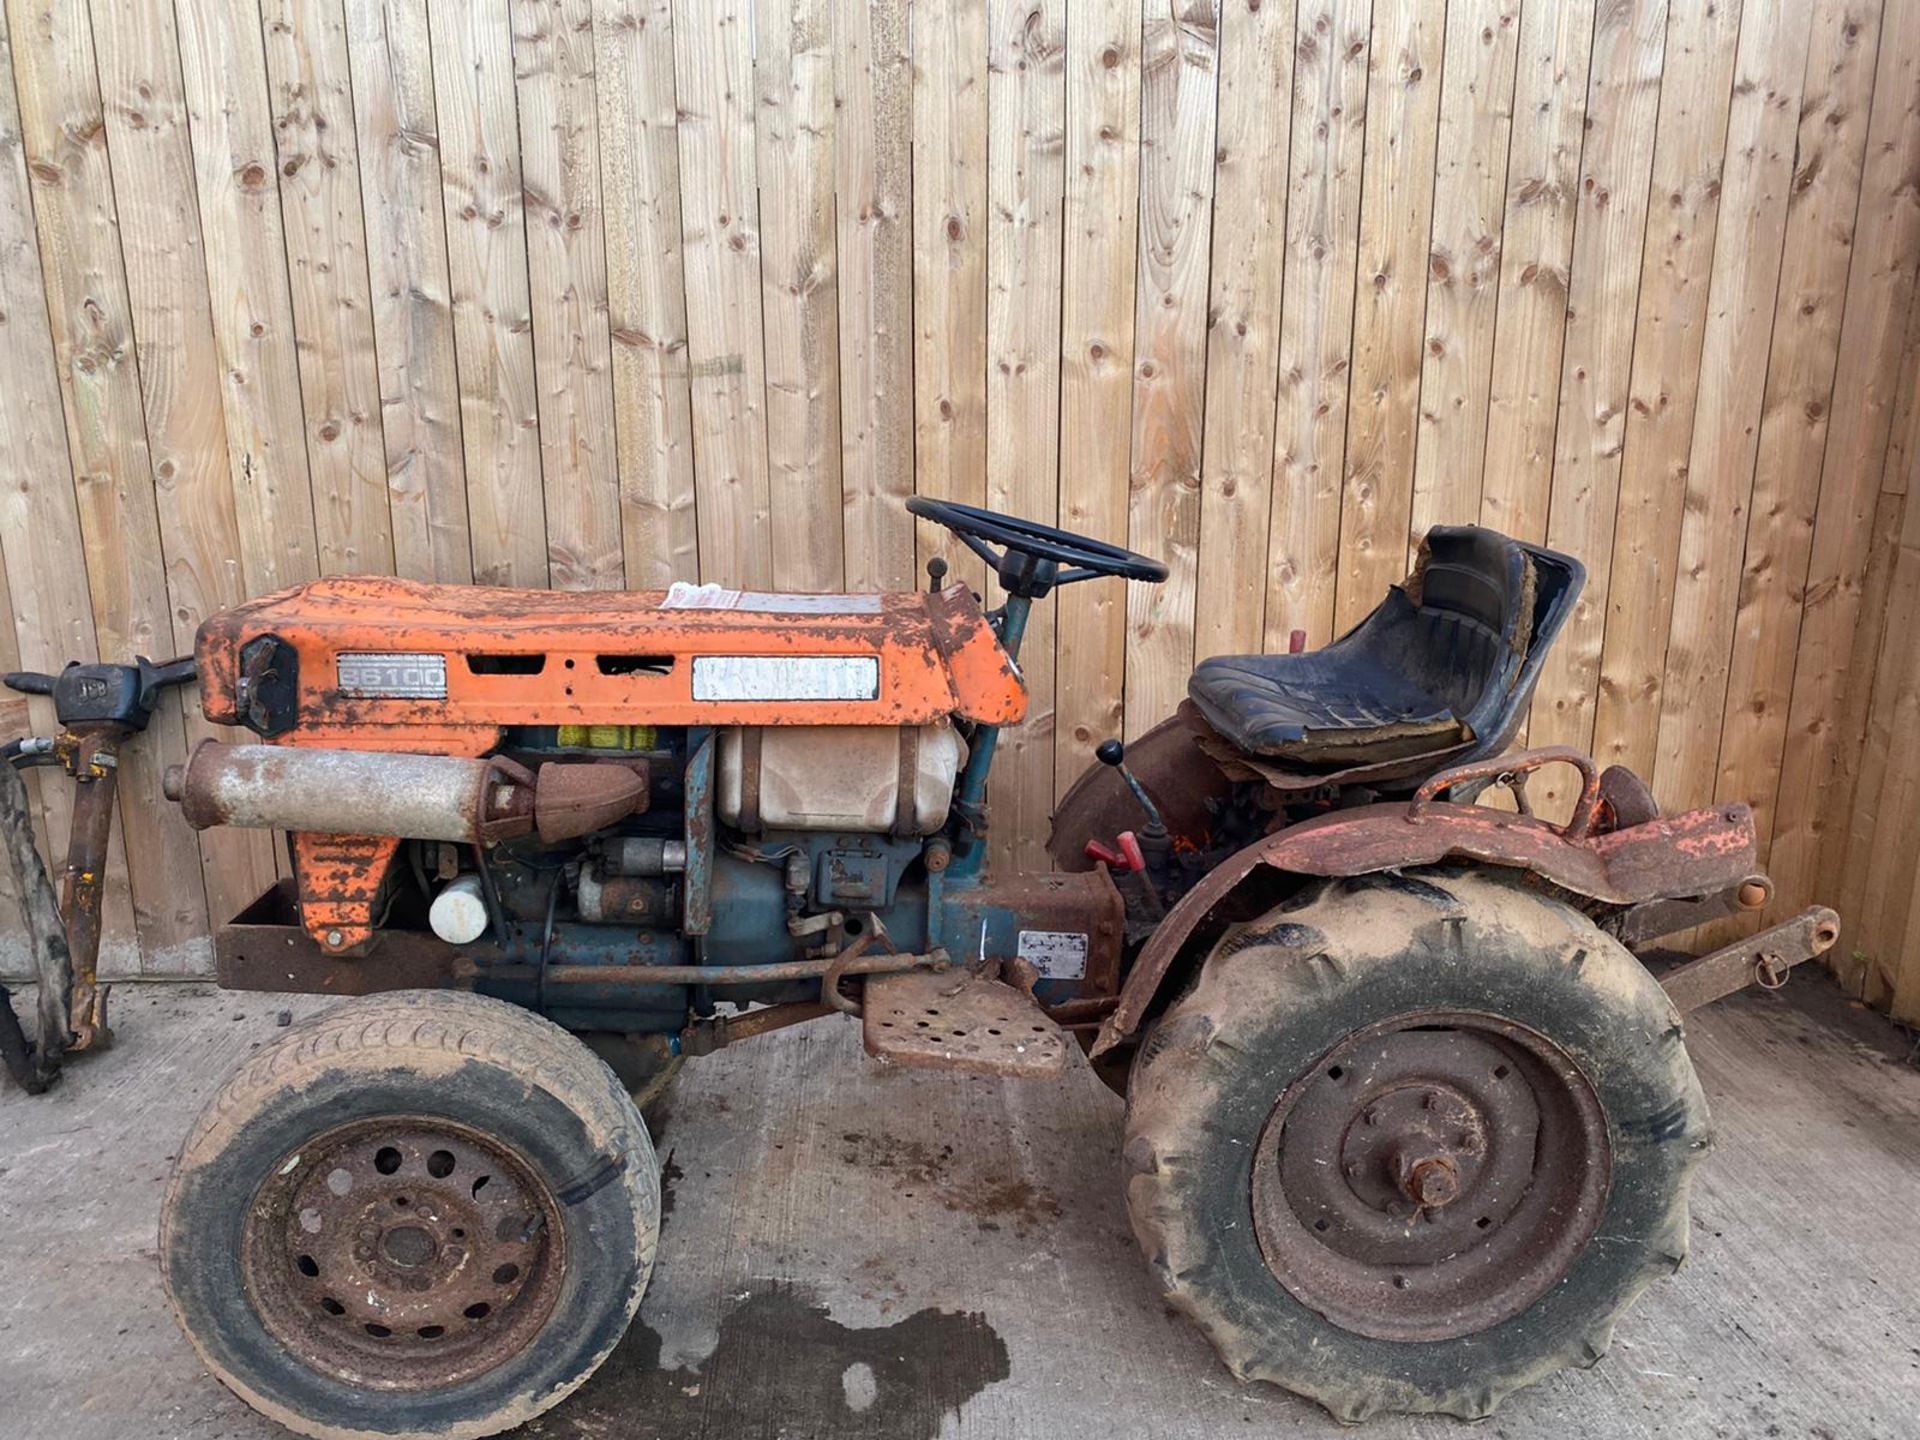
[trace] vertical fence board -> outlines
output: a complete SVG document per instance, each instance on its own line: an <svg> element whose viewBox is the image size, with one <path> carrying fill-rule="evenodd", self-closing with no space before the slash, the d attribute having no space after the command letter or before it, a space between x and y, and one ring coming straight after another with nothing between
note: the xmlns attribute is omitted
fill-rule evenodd
<svg viewBox="0 0 1920 1440"><path fill-rule="evenodd" d="M747 0L722 0L716 8L677 6L674 29L686 278L700 562L702 578L730 585L771 586L774 572L767 465L766 402L751 21Z"/></svg>
<svg viewBox="0 0 1920 1440"><path fill-rule="evenodd" d="M1296 14L1293 0L1226 0L1222 7L1212 260L1210 274L1200 532L1195 581L1195 659L1258 651L1263 647L1281 313L1285 265Z"/></svg>
<svg viewBox="0 0 1920 1440"><path fill-rule="evenodd" d="M756 132L761 198L761 256L765 334L768 474L773 529L781 537L773 558L776 583L795 590L837 590L844 584L836 228L833 157L836 136L832 0L757 0Z"/></svg>
<svg viewBox="0 0 1920 1440"><path fill-rule="evenodd" d="M256 593L355 568L355 497L329 495L318 513L313 502L266 72L259 8L246 0L197 0L177 7L183 78L193 145L216 350L223 370L226 432L248 588Z"/></svg>
<svg viewBox="0 0 1920 1440"><path fill-rule="evenodd" d="M1547 534L1550 547L1583 557L1588 568L1585 588L1542 668L1529 718L1529 744L1588 747L1592 742L1633 350L1667 15L1667 0L1637 0L1608 8L1597 17L1576 214ZM1578 778L1569 766L1555 766L1542 776L1533 801L1542 813L1558 819L1571 813Z"/></svg>
<svg viewBox="0 0 1920 1440"><path fill-rule="evenodd" d="M27 553L11 567L25 584L51 590L50 615L65 616L89 607L98 653L114 659L171 648L171 631L149 452L89 19L83 7L63 6L37 11L18 3L8 6L22 153L34 193L17 195L12 223L35 225L72 467L10 476L9 487L23 485ZM182 730L163 721L151 750L130 745L119 779L123 797L105 898L107 944L129 968L141 940L152 954L168 952L194 935L195 918L206 913L197 849L172 843L151 803L159 797L159 767L183 752ZM81 636L21 635L24 662L55 673L71 658L93 659L93 646L61 655L48 642ZM65 847L68 831L68 784L57 777L42 787L53 843ZM37 701L32 710L44 733L53 733L51 708ZM29 316L40 302L30 290L8 312ZM18 342L35 343L31 321L14 330Z"/></svg>
<svg viewBox="0 0 1920 1440"><path fill-rule="evenodd" d="M1745 534L1786 217L1808 33L1808 13L1754 5L1743 19L1722 181L1721 208L1701 366L1701 388L1692 441L1654 770L1650 778L1666 801L1710 795L1719 739L1718 725L1700 723L1700 716L1721 714L1741 567L1740 541Z"/></svg>
<svg viewBox="0 0 1920 1440"><path fill-rule="evenodd" d="M986 492L986 243L988 95L987 58L987 0L954 0L915 10L913 28L913 272L915 489L924 496L983 505ZM916 528L920 562L939 556L978 593L985 594L985 567L941 527L922 522Z"/></svg>
<svg viewBox="0 0 1920 1440"><path fill-rule="evenodd" d="M1305 0L1298 15L1276 412L1265 649L1285 649L1291 630L1304 630L1311 646L1325 645L1334 628L1336 577L1367 110L1371 0Z"/></svg>
<svg viewBox="0 0 1920 1440"><path fill-rule="evenodd" d="M1672 6L1669 14L1634 343L1600 665L1593 743L1597 758L1649 774L1655 751L1665 659L1707 307L1741 7L1730 1L1722 4Z"/></svg>
<svg viewBox="0 0 1920 1440"><path fill-rule="evenodd" d="M697 580L698 560L684 273L682 264L676 88L670 0L596 0L594 12L603 219L626 582L631 588L663 588L676 580Z"/></svg>
<svg viewBox="0 0 1920 1440"><path fill-rule="evenodd" d="M1334 632L1344 632L1373 609L1389 587L1403 579L1412 502L1438 137L1438 113L1445 48L1444 8L1417 0L1375 0L1366 109L1365 172L1360 214L1345 462L1342 489Z"/></svg>
<svg viewBox="0 0 1920 1440"><path fill-rule="evenodd" d="M439 124L434 98L425 0L346 0L347 43L366 236L366 252L395 572L413 579L464 582L473 579L442 193Z"/></svg>
<svg viewBox="0 0 1920 1440"><path fill-rule="evenodd" d="M909 0L834 0L834 49L839 138L833 149L838 268L841 469L838 487L844 499L844 581L851 590L912 588L915 582L913 527L903 502L913 491L912 372L912 63L909 48Z"/></svg>
<svg viewBox="0 0 1920 1440"><path fill-rule="evenodd" d="M602 225L592 0L515 0L513 49L547 540L551 585L566 589L619 589L625 578L612 390L607 278Z"/></svg>
<svg viewBox="0 0 1920 1440"><path fill-rule="evenodd" d="M546 585L549 575L535 368L508 0L428 0L434 86L471 547L475 581L492 585Z"/></svg>
<svg viewBox="0 0 1920 1440"><path fill-rule="evenodd" d="M1545 539L1569 284L1569 274L1594 22L1594 0L1526 0L1517 67L1481 500L1481 523L1536 544Z"/></svg>
<svg viewBox="0 0 1920 1440"><path fill-rule="evenodd" d="M1112 544L1127 541L1140 128L1138 67L1142 18L1141 0L1072 0L1067 13L1063 291L1061 327L1061 431L1068 438L1059 455L1060 525ZM1124 713L1127 581L1098 578L1061 590L1057 603L1056 738L1055 780L1062 793L1085 766L1091 747L1122 732Z"/></svg>
<svg viewBox="0 0 1920 1440"><path fill-rule="evenodd" d="M1770 863L1782 901L1811 889L1817 879L1830 888L1845 857L1833 846L1820 853L1827 836L1853 801L1852 766L1859 747L1868 675L1852 660L1895 398L1902 371L1898 348L1904 341L1920 256L1920 205L1916 205L1912 178L1920 168L1920 27L1891 15L1880 36L1861 200L1855 226L1833 400L1808 567Z"/></svg>
<svg viewBox="0 0 1920 1440"><path fill-rule="evenodd" d="M1742 574L1739 585L1713 799L1752 802L1763 847L1771 836L1773 791L1783 750L1807 564L1827 438L1845 290L1874 84L1874 41L1882 21L1878 4L1817 4L1802 98L1782 270L1777 291Z"/></svg>
<svg viewBox="0 0 1920 1440"><path fill-rule="evenodd" d="M16 93L16 75L27 76L17 87L30 101L39 97L37 52L49 38L32 32L39 19L25 7L14 3L0 10L0 366L8 380L0 392L0 442L12 468L6 485L0 488L0 551L9 567L9 627L18 665L54 674L70 659L91 659L97 654L84 539L72 482L83 455L70 448L63 404L71 346L54 344L48 306L57 297L58 276L44 276L36 239L36 208L30 196L29 163L51 164L27 143ZM70 789L65 783L41 784L29 774L44 845L64 845L70 825ZM5 693L9 723L42 734L56 733L51 699ZM129 895L122 879L110 888L112 934L123 951L133 934ZM57 169L37 178L41 186L62 183L65 174ZM23 61L17 40L24 29L27 54Z"/></svg>
<svg viewBox="0 0 1920 1440"><path fill-rule="evenodd" d="M92 17L133 334L136 347L170 612L165 632L170 653L191 654L198 627L207 617L246 598L241 534L230 472L187 119L173 11L128 0L95 0ZM223 922L258 897L276 876L272 838L264 832L218 829L195 836L157 790L129 793L128 803L142 808L164 831L171 851L202 858L204 910L190 890L175 896L181 934L199 937L208 921ZM190 689L167 696L140 746L165 757L182 715L188 745L231 734L203 720Z"/></svg>
<svg viewBox="0 0 1920 1440"><path fill-rule="evenodd" d="M1409 560L1425 532L1436 524L1469 522L1479 517L1505 206L1504 202L1521 16L1520 0L1451 0L1447 12L1419 400L1419 424L1408 541Z"/></svg>
<svg viewBox="0 0 1920 1440"><path fill-rule="evenodd" d="M285 250L311 481L327 570L390 573L394 562L355 123L344 14L340 0L264 0L262 16Z"/></svg>
<svg viewBox="0 0 1920 1440"><path fill-rule="evenodd" d="M1129 585L1125 730L1134 736L1171 714L1184 696L1194 652L1195 569L1199 539L1206 338L1205 329L1216 111L1219 17L1217 0L1148 0L1142 12L1142 142L1129 533L1131 548L1156 554L1170 569L1163 585Z"/></svg>
<svg viewBox="0 0 1920 1440"><path fill-rule="evenodd" d="M1051 524L1058 519L1058 477L1065 82L1065 6L1058 0L993 0L989 7L988 389L988 507ZM1028 716L1001 740L991 797L996 827L991 853L1000 864L1045 869L1045 843L1054 794L1055 601L1050 595L1032 606L1020 663L1029 694Z"/></svg>

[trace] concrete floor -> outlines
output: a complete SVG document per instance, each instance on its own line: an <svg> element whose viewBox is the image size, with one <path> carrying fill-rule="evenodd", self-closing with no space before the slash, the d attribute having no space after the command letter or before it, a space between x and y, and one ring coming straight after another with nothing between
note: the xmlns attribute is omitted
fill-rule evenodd
<svg viewBox="0 0 1920 1440"><path fill-rule="evenodd" d="M1162 1306L1133 1247L1116 1178L1120 1106L1082 1066L1056 1087L916 1074L866 1063L852 1022L833 1020L777 1035L690 1065L657 1125L671 1201L654 1283L630 1336L592 1383L524 1433L556 1439L929 1440L933 1437L1351 1435L1314 1407L1275 1389L1237 1385L1198 1334ZM1827 1440L1920 1435L1920 1079L1900 1031L1845 1002L1824 975L1805 972L1781 996L1745 995L1696 1016L1689 1037L1718 1121L1720 1143L1695 1187L1693 1260L1625 1319L1607 1360L1522 1393L1472 1433L1480 1437L1803 1436ZM205 1097L241 1054L273 1037L282 1000L155 984L118 991L117 1048L78 1064L51 1098L0 1095L0 1437L249 1437L279 1435L202 1371L168 1315L156 1280L154 1222L170 1155ZM1380 1419L1363 1428L1366 1440L1467 1434L1451 1419Z"/></svg>

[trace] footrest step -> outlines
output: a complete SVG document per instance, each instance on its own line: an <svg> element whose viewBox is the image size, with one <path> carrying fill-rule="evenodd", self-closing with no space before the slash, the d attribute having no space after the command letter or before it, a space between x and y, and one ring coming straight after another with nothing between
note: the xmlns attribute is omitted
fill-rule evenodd
<svg viewBox="0 0 1920 1440"><path fill-rule="evenodd" d="M869 978L864 989L864 1045L869 1054L905 1066L1017 1078L1054 1078L1066 1072L1069 1038L1028 994L1009 985L965 973L921 971Z"/></svg>

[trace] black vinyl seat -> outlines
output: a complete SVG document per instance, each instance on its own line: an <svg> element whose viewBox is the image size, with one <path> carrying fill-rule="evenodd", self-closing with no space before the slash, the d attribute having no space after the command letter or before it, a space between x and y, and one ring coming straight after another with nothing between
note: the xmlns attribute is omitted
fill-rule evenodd
<svg viewBox="0 0 1920 1440"><path fill-rule="evenodd" d="M1189 697L1211 726L1242 753L1273 761L1289 770L1335 771L1438 756L1456 764L1497 752L1509 742L1527 703L1541 663L1585 582L1584 566L1570 557L1478 527L1435 527L1425 536L1414 572L1354 629L1321 650L1306 653L1217 657L1199 665L1190 680Z"/></svg>

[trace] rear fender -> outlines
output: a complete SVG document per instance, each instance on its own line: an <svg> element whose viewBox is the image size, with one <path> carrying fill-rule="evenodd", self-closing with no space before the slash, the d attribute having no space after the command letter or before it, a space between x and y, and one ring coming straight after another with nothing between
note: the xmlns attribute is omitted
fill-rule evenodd
<svg viewBox="0 0 1920 1440"><path fill-rule="evenodd" d="M1749 807L1735 804L1654 817L1629 826L1592 834L1592 804L1583 805L1574 822L1562 827L1533 816L1438 798L1445 775L1427 783L1410 804L1381 804L1334 812L1280 830L1230 857L1176 903L1150 937L1124 983L1116 1010L1103 1027L1092 1053L1101 1054L1129 1037L1157 999L1178 961L1214 935L1217 925L1211 923L1232 895L1265 879L1262 869L1305 877L1356 876L1460 860L1526 872L1574 895L1615 906L1718 893L1756 876L1756 841ZM1557 752L1539 751L1505 761L1521 768L1567 757Z"/></svg>

